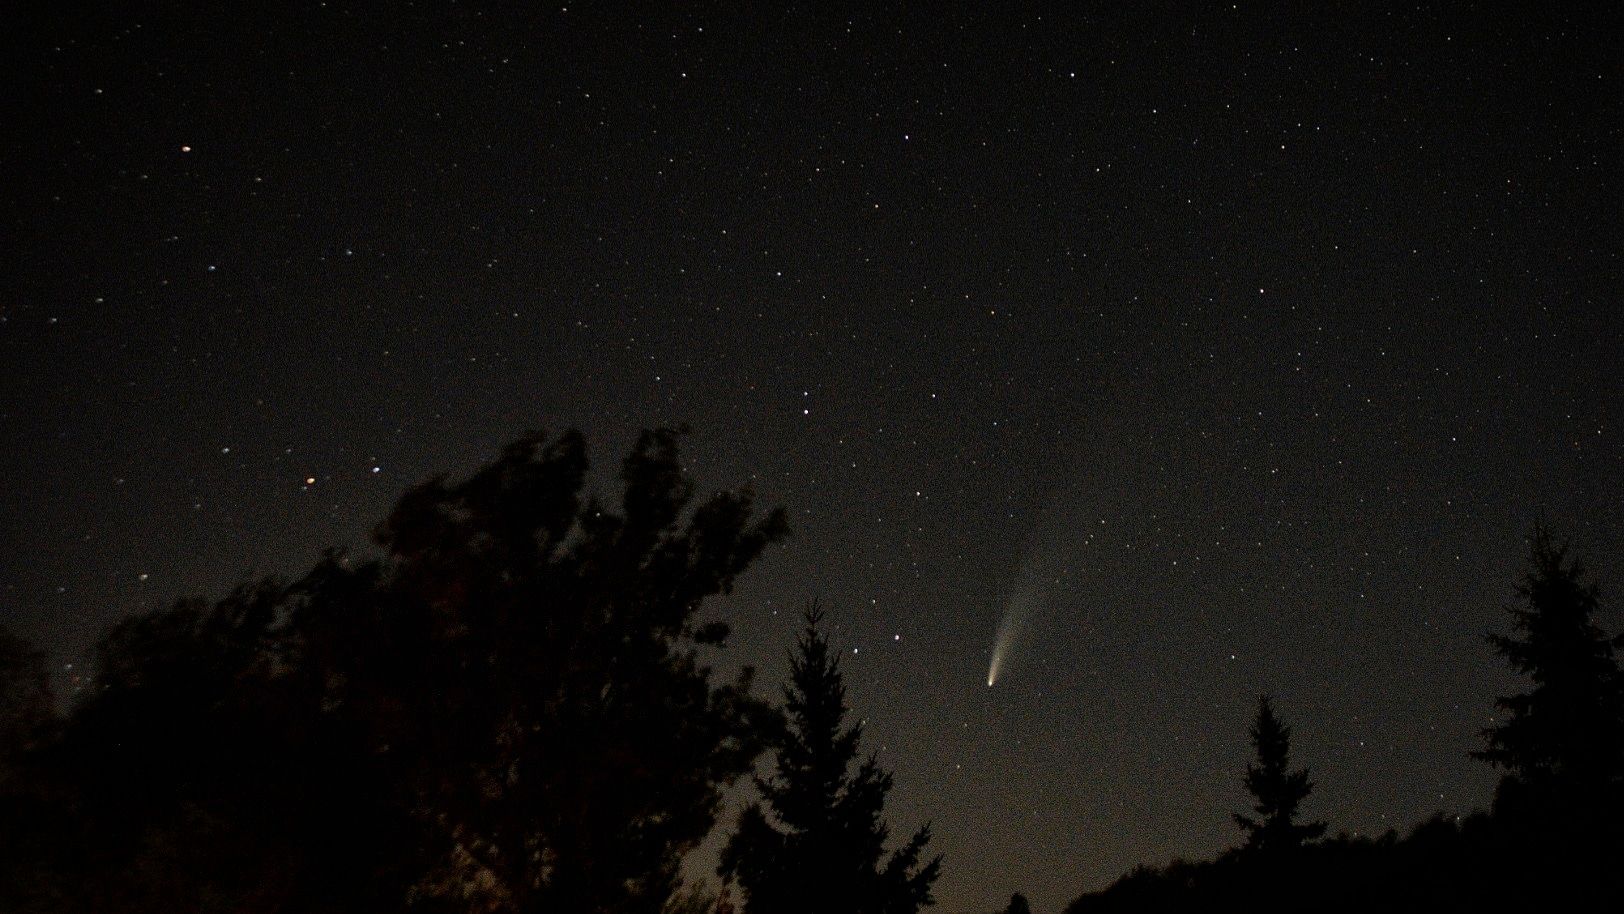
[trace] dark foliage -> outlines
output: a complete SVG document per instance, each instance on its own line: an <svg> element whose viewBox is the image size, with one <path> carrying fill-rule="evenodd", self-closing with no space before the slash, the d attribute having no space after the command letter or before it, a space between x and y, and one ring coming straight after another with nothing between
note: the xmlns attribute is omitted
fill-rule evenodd
<svg viewBox="0 0 1624 914"><path fill-rule="evenodd" d="M1611 827L1621 810L1621 780L1624 776L1624 684L1614 652L1621 639L1610 637L1595 624L1599 590L1583 581L1584 569L1542 529L1534 535L1529 570L1518 589L1520 605L1512 607L1513 634L1488 636L1496 652L1534 684L1530 691L1496 700L1502 718L1483 732L1488 746L1473 755L1506 771L1497 793L1496 811L1530 826L1563 830Z"/></svg>
<svg viewBox="0 0 1624 914"><path fill-rule="evenodd" d="M0 780L4 779L13 763L47 737L55 712L55 704L44 652L0 626L0 754Z"/></svg>
<svg viewBox="0 0 1624 914"><path fill-rule="evenodd" d="M776 765L774 776L756 781L767 807L755 803L742 812L737 829L724 850L720 872L741 888L745 914L910 914L934 902L929 891L940 872L941 856L920 862L931 832L923 826L905 845L885 855L889 828L880 816L892 780L872 755L852 769L858 755L862 726L842 727L848 709L839 664L817 626L823 616L815 604L806 611L806 626L791 662L791 682L783 689L789 725L775 737Z"/></svg>
<svg viewBox="0 0 1624 914"><path fill-rule="evenodd" d="M1487 749L1473 754L1506 770L1492 813L1430 819L1402 838L1391 832L1377 839L1342 836L1297 847L1288 855L1232 851L1212 861L1137 868L1103 891L1081 897L1067 908L1067 914L1139 911L1459 911L1494 912L1615 910L1619 904L1618 861L1624 857L1619 780L1624 777L1624 707L1615 652L1619 642L1597 627L1598 589L1582 582L1583 569L1539 530L1533 539L1531 568L1518 590L1521 605L1513 608L1513 634L1490 636L1494 649L1534 683L1530 692L1497 700L1504 719L1486 730ZM1289 735L1264 701L1252 732L1260 762L1248 768L1247 787L1258 797L1257 818L1237 816L1255 842L1283 811L1285 823L1310 786L1304 772L1286 774Z"/></svg>
<svg viewBox="0 0 1624 914"><path fill-rule="evenodd" d="M679 464L674 432L645 433L621 471L626 490L619 513L579 495L586 466L582 441L572 434L548 446L537 436L513 444L498 462L456 487L435 479L409 492L378 531L386 562L352 571L331 565L311 580L295 618L307 637L304 662L324 671L331 685L326 700L356 716L375 745L388 747L392 779L435 816L453 850L442 877L447 886L491 885L490 901L518 911L656 911L676 887L679 857L711 829L723 786L751 768L770 711L748 696L749 677L717 687L695 648L724 640L727 627L695 619L702 600L723 591L785 529L779 512L752 526L749 495L717 494L682 519L693 492ZM359 614L350 592L358 588L370 594Z"/></svg>
<svg viewBox="0 0 1624 914"><path fill-rule="evenodd" d="M1256 762L1247 766L1244 782L1254 801L1252 809L1256 817L1237 813L1232 817L1247 835L1246 849L1266 853L1292 850L1323 835L1327 825L1323 822L1299 823L1295 821L1298 807L1313 789L1306 769L1290 770L1290 728L1281 723L1274 714L1270 697L1264 696L1259 699L1257 712L1249 734L1256 753Z"/></svg>
<svg viewBox="0 0 1624 914"><path fill-rule="evenodd" d="M1500 912L1613 910L1616 903L1616 854L1624 848L1592 848L1581 854L1560 853L1505 823L1482 813L1463 818L1433 817L1402 838L1393 831L1374 839L1343 835L1305 846L1290 855L1266 855L1232 851L1212 861L1137 868L1103 891L1082 896L1065 909L1065 914L1115 914L1119 912L1205 912L1218 911L1291 912Z"/></svg>
<svg viewBox="0 0 1624 914"><path fill-rule="evenodd" d="M8 910L158 912L179 910L334 911L397 903L409 885L411 816L391 803L360 742L327 714L305 680L281 668L277 617L285 592L269 583L240 589L214 606L192 602L125 620L100 639L94 688L52 739L25 753L9 792L5 831Z"/></svg>
<svg viewBox="0 0 1624 914"><path fill-rule="evenodd" d="M334 553L295 585L250 584L214 606L193 602L126 620L101 639L94 686L52 739L21 749L18 774L6 780L0 908L45 911L439 911L656 912L674 895L679 857L710 831L723 787L750 769L775 714L748 694L749 676L718 686L697 651L726 638L726 627L696 619L703 599L723 591L785 529L781 512L754 523L748 494L719 494L695 506L670 430L646 433L621 469L625 490L619 512L581 496L587 466L580 436L523 438L464 483L435 479L408 492L378 531L383 558L353 565Z"/></svg>
<svg viewBox="0 0 1624 914"><path fill-rule="evenodd" d="M1029 902L1024 895L1020 893L1014 893L1002 914L1031 914Z"/></svg>
<svg viewBox="0 0 1624 914"><path fill-rule="evenodd" d="M35 862L40 858L46 834L42 826L50 821L44 793L31 777L39 749L53 738L56 722L53 696L44 653L22 638L0 626L0 911L16 908L21 900L41 891Z"/></svg>

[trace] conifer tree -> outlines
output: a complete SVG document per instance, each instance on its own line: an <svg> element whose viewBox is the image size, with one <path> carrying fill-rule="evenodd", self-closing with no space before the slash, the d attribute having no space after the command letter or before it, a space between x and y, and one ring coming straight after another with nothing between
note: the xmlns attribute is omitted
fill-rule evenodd
<svg viewBox="0 0 1624 914"><path fill-rule="evenodd" d="M1257 851L1277 851L1300 847L1304 842L1316 839L1324 833L1326 826L1324 822L1299 823L1295 821L1299 805L1313 789L1306 768L1291 772L1289 758L1291 730L1275 716L1270 698L1262 695L1250 733L1251 741L1257 753L1256 762L1247 766L1244 784L1254 799L1253 810L1255 817L1238 813L1234 814L1235 821L1247 835L1246 849Z"/></svg>
<svg viewBox="0 0 1624 914"><path fill-rule="evenodd" d="M906 844L886 855L888 827L880 816L892 779L872 755L851 770L859 751L862 725L842 726L848 710L839 663L818 627L823 615L815 603L805 612L806 625L791 663L791 681L784 689L788 724L774 740L777 757L774 776L756 781L766 805L754 803L741 814L738 829L725 847L719 873L740 887L745 914L911 914L934 902L929 891L940 871L941 856L920 862L931 833L926 824Z"/></svg>
<svg viewBox="0 0 1624 914"><path fill-rule="evenodd" d="M1541 528L1533 537L1529 569L1517 592L1521 605L1512 607L1513 633L1488 636L1496 652L1534 683L1531 692L1496 699L1502 717L1483 731L1488 746L1472 755L1506 770L1496 801L1498 812L1560 814L1615 804L1624 767L1624 685L1614 652L1622 639L1611 638L1593 622L1598 609L1599 588L1583 581L1584 569Z"/></svg>
<svg viewBox="0 0 1624 914"><path fill-rule="evenodd" d="M1008 904L1004 910L1003 914L1031 914L1029 903L1025 896L1018 892L1012 895Z"/></svg>

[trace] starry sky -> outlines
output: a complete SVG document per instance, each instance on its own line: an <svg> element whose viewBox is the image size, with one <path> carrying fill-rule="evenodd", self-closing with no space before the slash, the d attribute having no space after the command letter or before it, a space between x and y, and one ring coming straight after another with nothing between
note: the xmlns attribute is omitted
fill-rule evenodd
<svg viewBox="0 0 1624 914"><path fill-rule="evenodd" d="M770 4L418 3L389 4L60 3L4 37L0 162L7 238L0 264L0 616L80 672L94 634L117 616L268 573L295 576L329 543L357 546L403 488L437 471L468 472L526 428L584 430L606 489L640 427L687 422L689 466L705 490L746 483L790 512L794 534L711 610L736 626L727 656L780 680L803 602L822 597L867 740L898 778L887 811L898 833L930 819L948 861L936 893L946 914L989 911L1018 889L1048 912L1134 865L1231 847L1254 696L1271 692L1318 784L1306 812L1365 834L1487 804L1493 773L1465 757L1510 678L1481 640L1501 622L1533 523L1571 539L1604 583L1624 586L1624 275L1619 168L1624 142L1624 67L1603 5L1145 4L840 10ZM1006 611L1020 618L992 689L987 666Z"/></svg>

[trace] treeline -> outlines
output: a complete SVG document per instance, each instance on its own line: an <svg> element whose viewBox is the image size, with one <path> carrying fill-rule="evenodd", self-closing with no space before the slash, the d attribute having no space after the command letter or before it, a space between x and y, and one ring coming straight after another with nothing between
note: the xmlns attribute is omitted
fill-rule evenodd
<svg viewBox="0 0 1624 914"><path fill-rule="evenodd" d="M1101 892L1083 895L1066 908L1066 914L1111 914L1132 911L1618 911L1624 862L1624 682L1615 655L1624 638L1607 635L1596 623L1599 591L1576 561L1542 529L1533 537L1529 568L1517 591L1509 632L1489 635L1489 645L1531 684L1526 692L1497 698L1495 723L1481 732L1485 746L1471 756L1502 771L1491 809L1453 817L1440 814L1401 836L1395 831L1373 839L1341 834L1322 841L1325 822L1298 822L1298 808L1313 788L1306 769L1290 770L1290 730L1276 716L1269 698L1261 698L1250 734L1257 760L1246 768L1243 781L1254 802L1250 811L1233 815L1245 841L1216 860L1137 868Z"/></svg>
<svg viewBox="0 0 1624 914"><path fill-rule="evenodd" d="M621 466L618 505L585 496L586 446L578 434L525 436L463 482L436 477L406 492L374 534L380 554L360 561L333 550L296 582L251 581L216 603L194 600L120 620L96 642L94 671L65 711L57 706L44 652L0 631L0 912L323 914L385 910L432 914L914 914L929 904L942 861L929 853L929 826L894 842L882 812L892 777L861 749L861 726L850 724L840 665L811 606L776 701L755 694L751 670L725 681L706 664L730 633L701 611L787 531L782 511L758 511L747 489L698 499L678 455L678 430L647 431ZM1488 641L1527 680L1527 691L1505 697L1476 757L1502 773L1491 810L1428 820L1403 836L1325 838L1327 823L1299 819L1314 782L1290 761L1291 730L1264 696L1249 731L1255 757L1241 775L1251 805L1235 814L1238 846L1213 860L1141 867L1067 907L1067 914L1128 911L1614 910L1624 842L1624 687L1613 638L1597 626L1598 592L1566 550L1538 532L1508 630ZM717 827L724 790L749 777L759 798L726 828L719 896L683 882L682 859ZM1007 914L1031 914L1025 897L1014 895Z"/></svg>
<svg viewBox="0 0 1624 914"><path fill-rule="evenodd" d="M787 531L782 511L758 512L747 490L698 499L679 458L677 430L646 432L622 465L619 505L584 496L587 461L581 436L526 436L463 482L434 478L406 492L374 534L382 555L359 562L333 551L297 582L252 581L216 603L193 600L119 621L96 642L94 673L66 713L56 707L44 653L11 635L0 634L0 910L22 912L561 912L851 912L911 914L929 903L941 860L927 855L928 826L893 848L882 812L891 776L860 749L861 728L850 725L839 664L810 610L778 703L754 694L751 671L724 682L705 661L730 633L700 612ZM752 772L765 754L774 760L725 849L722 898L683 883L681 861L715 826L724 790Z"/></svg>

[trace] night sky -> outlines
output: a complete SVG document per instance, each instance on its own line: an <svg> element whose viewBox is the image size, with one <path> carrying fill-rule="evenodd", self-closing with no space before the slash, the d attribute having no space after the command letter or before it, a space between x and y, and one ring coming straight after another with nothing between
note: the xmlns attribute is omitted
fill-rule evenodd
<svg viewBox="0 0 1624 914"><path fill-rule="evenodd" d="M359 548L401 490L436 471L469 472L528 427L586 432L604 491L640 427L686 421L689 465L704 491L746 483L789 511L794 534L709 610L735 625L727 656L781 680L804 601L822 597L869 747L897 774L887 813L898 834L929 818L947 858L938 911L987 911L1020 889L1044 912L1136 865L1233 847L1254 696L1271 692L1319 786L1304 812L1365 835L1488 804L1494 772L1465 756L1512 678L1481 638L1504 620L1531 527L1542 520L1575 545L1603 583L1624 588L1624 193L1624 64L1617 22L1556 2L1520 16L1465 6L1174 4L1156 13L980 12L840 13L767 4L553 5L376 5L67 4L4 38L0 163L8 240L0 257L0 616L81 674L91 639L111 619L263 574L298 575L330 543ZM997 683L986 684L1000 624L1007 626Z"/></svg>

